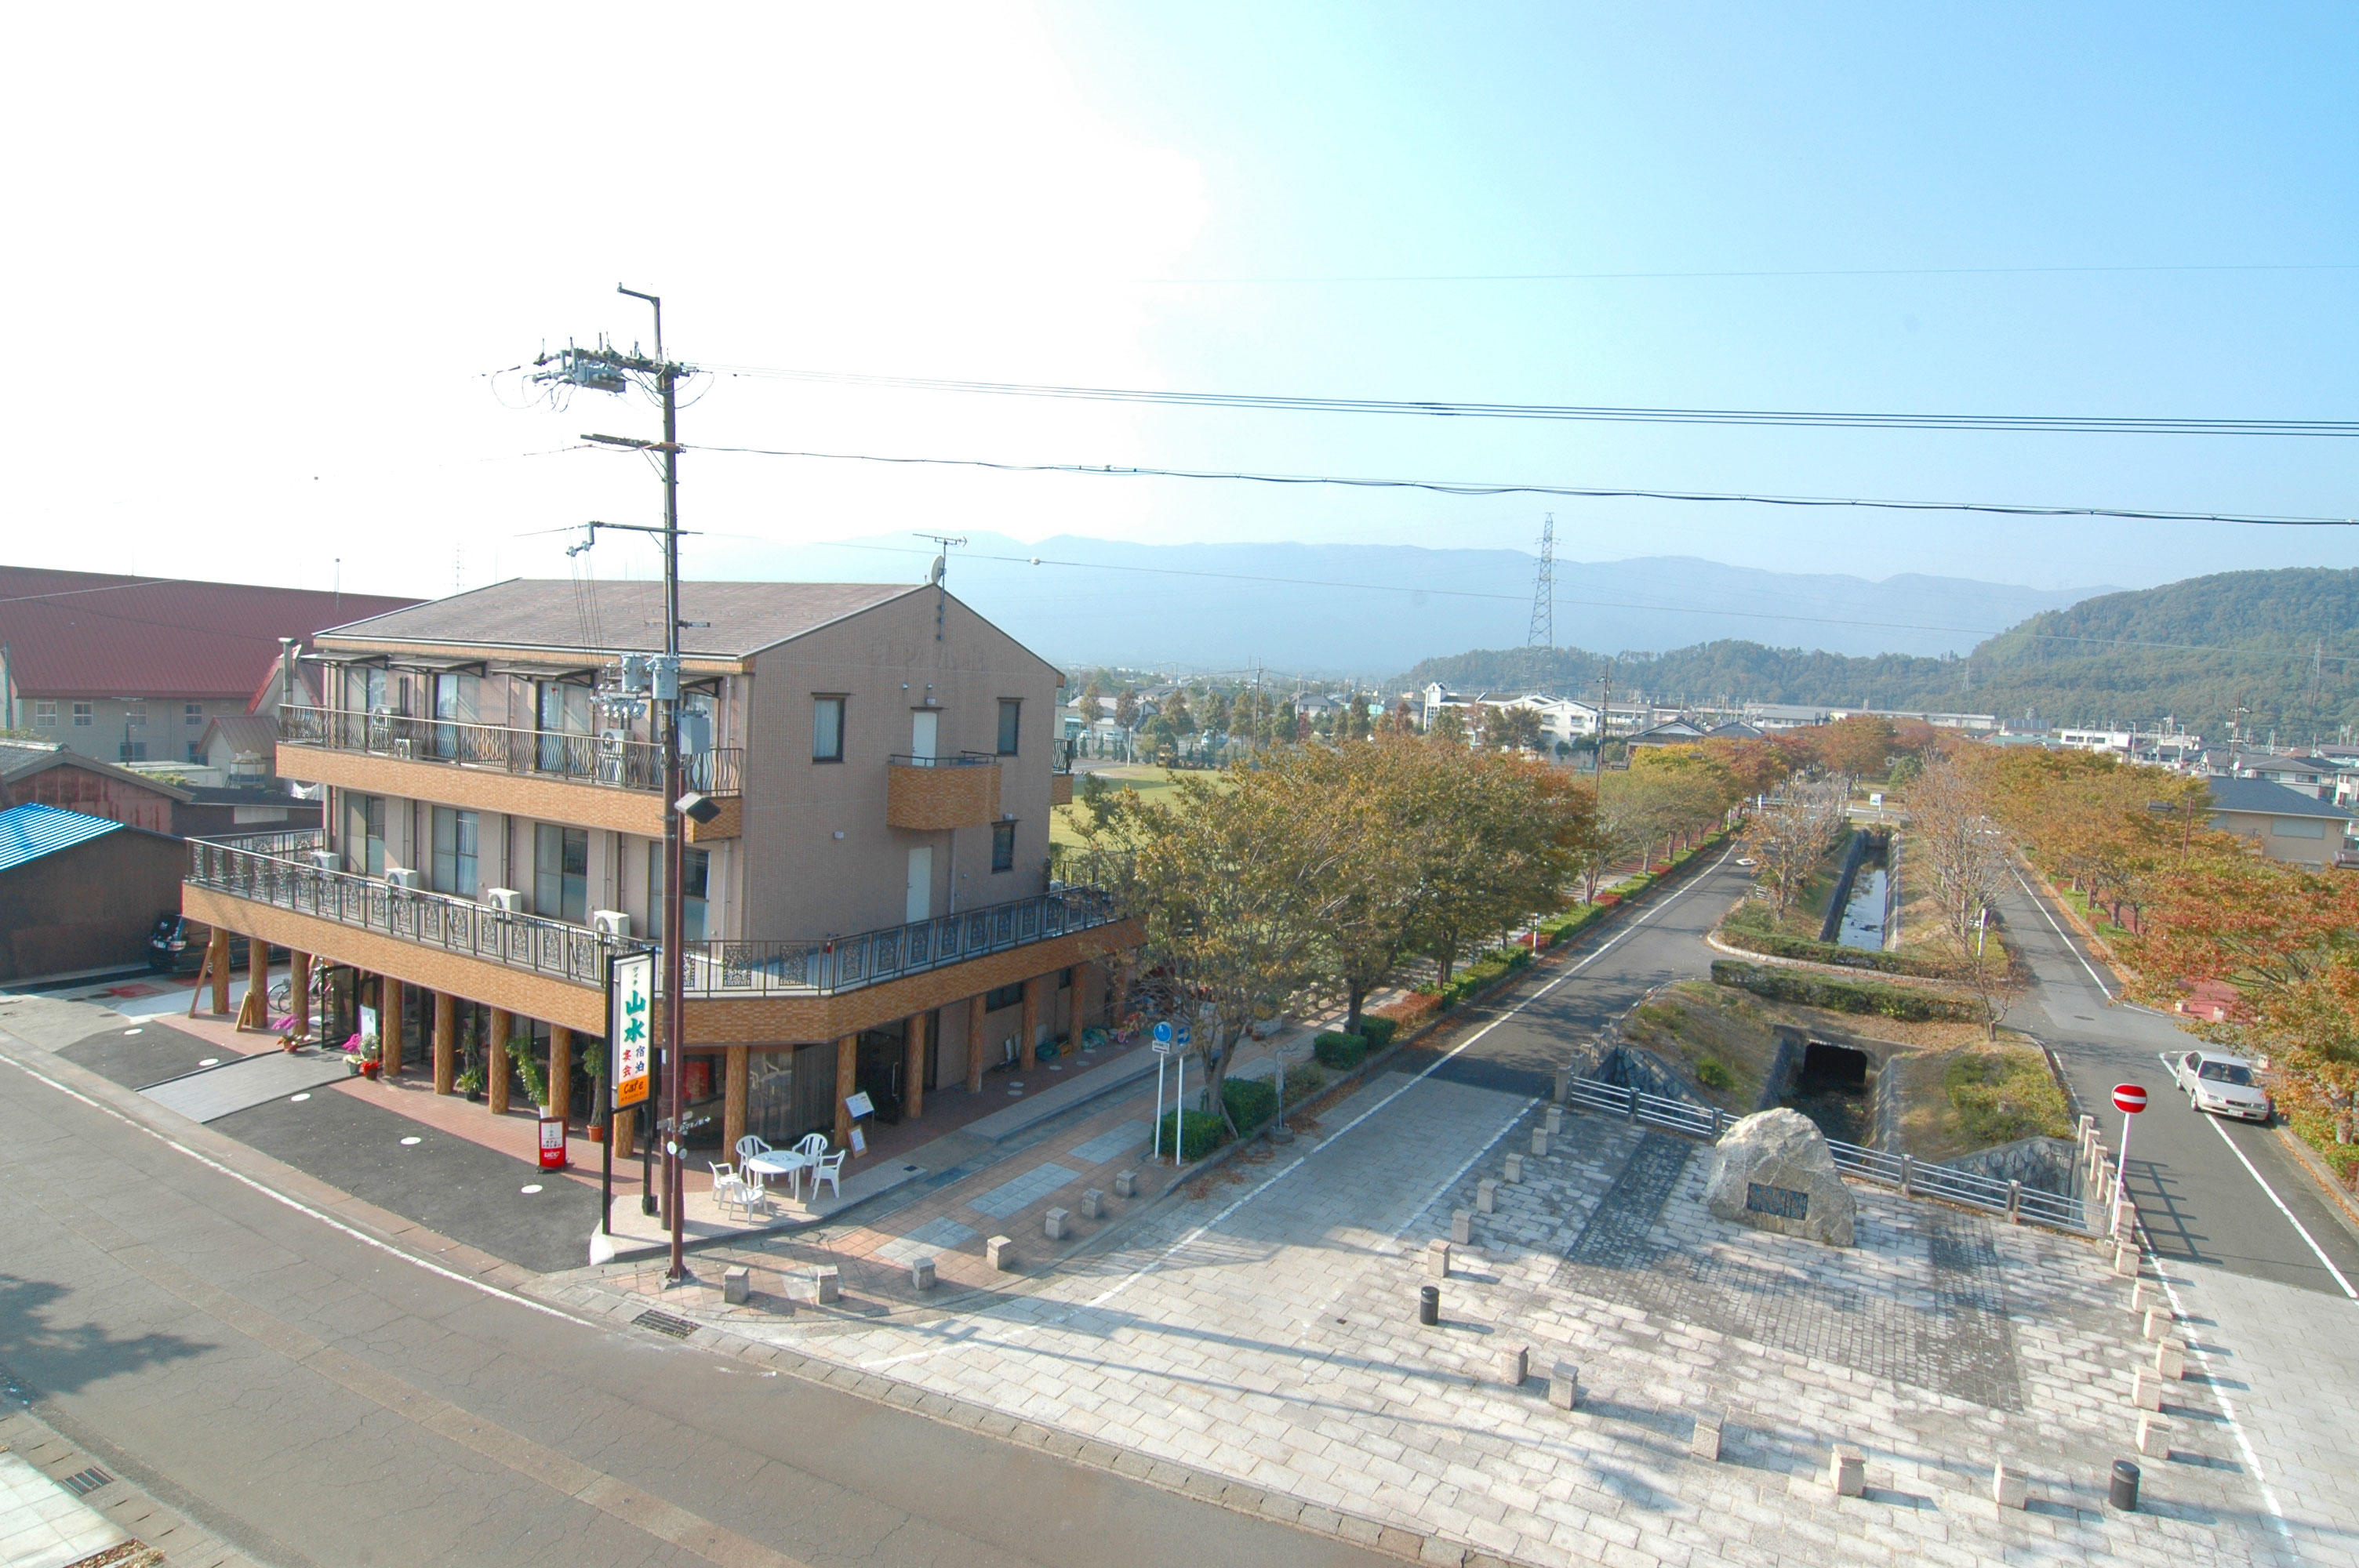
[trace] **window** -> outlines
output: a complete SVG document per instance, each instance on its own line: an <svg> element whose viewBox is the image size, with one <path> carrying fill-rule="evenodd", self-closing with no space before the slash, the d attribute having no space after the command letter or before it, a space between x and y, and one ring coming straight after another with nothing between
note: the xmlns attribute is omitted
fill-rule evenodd
<svg viewBox="0 0 2359 1568"><path fill-rule="evenodd" d="M820 696L813 698L812 761L817 762L840 762L843 760L844 721L845 697L839 696Z"/></svg>
<svg viewBox="0 0 2359 1568"><path fill-rule="evenodd" d="M346 836L344 848L347 862L369 876L382 876L386 866L385 845L386 804L384 797L353 794L346 795Z"/></svg>
<svg viewBox="0 0 2359 1568"><path fill-rule="evenodd" d="M1021 701L1016 699L1001 699L998 706L997 753L1001 755L1017 755L1020 731Z"/></svg>
<svg viewBox="0 0 2359 1568"><path fill-rule="evenodd" d="M126 726L132 729L144 729L147 724L147 712L144 699L128 699L125 706Z"/></svg>
<svg viewBox="0 0 2359 1568"><path fill-rule="evenodd" d="M986 1012L1021 1005L1025 987L1019 982L993 989L986 993L984 1002Z"/></svg>
<svg viewBox="0 0 2359 1568"><path fill-rule="evenodd" d="M207 761L201 742L190 740L186 746L186 760L192 764L203 764Z"/></svg>
<svg viewBox="0 0 2359 1568"><path fill-rule="evenodd" d="M147 760L147 742L143 740L126 740L119 744L119 762L143 762Z"/></svg>
<svg viewBox="0 0 2359 1568"><path fill-rule="evenodd" d="M2249 1070L2240 1064L2212 1060L2202 1062L2197 1076L2202 1080L2221 1082L2239 1087L2252 1087L2253 1082Z"/></svg>
<svg viewBox="0 0 2359 1568"><path fill-rule="evenodd" d="M2318 818L2278 817L2272 822L2272 831L2277 838L2320 839L2325 837L2325 821Z"/></svg>
<svg viewBox="0 0 2359 1568"><path fill-rule="evenodd" d="M701 942L706 939L711 851L683 847L682 939L687 942ZM659 940L664 933L666 907L664 844L659 840L649 843L647 935Z"/></svg>
<svg viewBox="0 0 2359 1568"><path fill-rule="evenodd" d="M44 728L51 728L57 726L59 716L58 703L53 699L36 699L33 705L35 726Z"/></svg>
<svg viewBox="0 0 2359 1568"><path fill-rule="evenodd" d="M184 703L184 725L190 727L201 727L204 721L203 707L201 702Z"/></svg>
<svg viewBox="0 0 2359 1568"><path fill-rule="evenodd" d="M433 714L439 721L434 731L434 755L445 759L455 759L461 754L458 724L475 721L479 694L479 677L471 674L442 673L433 676Z"/></svg>
<svg viewBox="0 0 2359 1568"><path fill-rule="evenodd" d="M567 737L588 737L591 728L591 688L575 683L539 682L535 704L540 732L538 764L540 771L576 776L589 774L594 748L585 740L571 740Z"/></svg>
<svg viewBox="0 0 2359 1568"><path fill-rule="evenodd" d="M993 825L992 855L991 869L995 873L1013 870L1016 824L1004 821Z"/></svg>
<svg viewBox="0 0 2359 1568"><path fill-rule="evenodd" d="M72 720L75 727L92 727L94 720L93 706L89 702L74 702L72 706Z"/></svg>
<svg viewBox="0 0 2359 1568"><path fill-rule="evenodd" d="M476 812L438 806L433 809L431 884L438 892L473 899L479 892L478 859L479 817Z"/></svg>
<svg viewBox="0 0 2359 1568"><path fill-rule="evenodd" d="M586 924L588 914L587 890L588 829L538 823L535 842L534 912L539 915L577 925Z"/></svg>

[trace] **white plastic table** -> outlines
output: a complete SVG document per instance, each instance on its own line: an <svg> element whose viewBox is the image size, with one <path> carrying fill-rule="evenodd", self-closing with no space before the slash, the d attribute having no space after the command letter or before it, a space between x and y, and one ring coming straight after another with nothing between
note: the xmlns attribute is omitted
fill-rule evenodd
<svg viewBox="0 0 2359 1568"><path fill-rule="evenodd" d="M790 1149L768 1151L753 1155L744 1162L743 1170L769 1177L776 1176L787 1178L791 1195L799 1200L800 1173L813 1164L814 1161Z"/></svg>

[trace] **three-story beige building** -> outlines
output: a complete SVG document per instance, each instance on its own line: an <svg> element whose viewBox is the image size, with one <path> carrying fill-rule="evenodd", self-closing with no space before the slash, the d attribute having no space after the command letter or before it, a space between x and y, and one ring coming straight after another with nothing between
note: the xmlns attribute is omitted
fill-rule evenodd
<svg viewBox="0 0 2359 1568"><path fill-rule="evenodd" d="M683 731L689 783L720 809L689 829L684 878L685 1065L690 1143L730 1147L747 1130L779 1143L816 1129L845 1140L854 1090L903 1115L924 1116L929 1094L981 1092L985 1073L1079 1033L1105 1005L1105 959L1137 939L1103 894L1049 880L1049 808L1071 795L1054 763L1058 672L937 586L690 583L681 585ZM494 1109L538 1078L552 1111L581 1119L602 1060L607 960L663 935L662 761L647 707L619 693L620 655L661 646L659 585L515 580L341 626L316 639L321 706L284 708L276 761L281 777L326 786L322 833L194 843L183 908L216 929L288 950L330 1039L375 1019L387 1073L429 1069L441 1093L478 1067ZM227 1008L225 965L213 1000Z"/></svg>

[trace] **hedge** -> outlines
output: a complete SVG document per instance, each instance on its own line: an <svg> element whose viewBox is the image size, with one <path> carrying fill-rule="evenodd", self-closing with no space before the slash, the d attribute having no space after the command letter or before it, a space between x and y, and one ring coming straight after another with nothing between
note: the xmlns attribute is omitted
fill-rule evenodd
<svg viewBox="0 0 2359 1568"><path fill-rule="evenodd" d="M1732 921L1723 925L1719 936L1729 945L1767 955L1862 969L1929 978L1941 978L1942 968L1930 962L1881 950L1857 948L1796 936Z"/></svg>
<svg viewBox="0 0 2359 1568"><path fill-rule="evenodd" d="M1766 968L1730 960L1715 960L1710 968L1712 982L1744 989L1766 999L1857 1014L1873 1014L1907 1022L1954 1021L1979 1022L1979 1009L1972 1002L1872 982L1840 980L1788 970Z"/></svg>
<svg viewBox="0 0 2359 1568"><path fill-rule="evenodd" d="M1182 1162L1192 1162L1202 1158L1226 1139L1226 1128L1220 1116L1190 1109L1184 1113L1184 1124L1178 1136ZM1173 1146L1175 1136L1174 1120L1181 1112L1166 1112L1162 1119L1158 1147L1168 1152Z"/></svg>
<svg viewBox="0 0 2359 1568"><path fill-rule="evenodd" d="M1241 1134L1249 1134L1277 1115L1277 1104L1276 1089L1270 1082L1256 1078L1228 1078L1222 1085L1222 1098L1230 1119Z"/></svg>
<svg viewBox="0 0 2359 1568"><path fill-rule="evenodd" d="M1363 1034L1326 1032L1318 1035L1314 1041L1314 1057L1319 1065L1334 1070L1347 1071L1359 1065L1367 1055L1368 1043Z"/></svg>
<svg viewBox="0 0 2359 1568"><path fill-rule="evenodd" d="M1365 1040L1370 1052L1381 1051L1389 1045L1397 1030L1396 1022L1388 1018L1376 1017L1364 1014L1357 1033Z"/></svg>

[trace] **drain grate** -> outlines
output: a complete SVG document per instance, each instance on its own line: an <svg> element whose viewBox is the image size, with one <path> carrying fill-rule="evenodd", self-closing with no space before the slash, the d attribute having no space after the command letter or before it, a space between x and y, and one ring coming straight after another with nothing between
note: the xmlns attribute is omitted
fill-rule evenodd
<svg viewBox="0 0 2359 1568"><path fill-rule="evenodd" d="M697 1325L691 1322L652 1309L642 1313L633 1320L634 1324L677 1339L685 1340L694 1333Z"/></svg>
<svg viewBox="0 0 2359 1568"><path fill-rule="evenodd" d="M63 1484L78 1497L84 1496L113 1481L114 1477L97 1466L92 1466L64 1478Z"/></svg>

